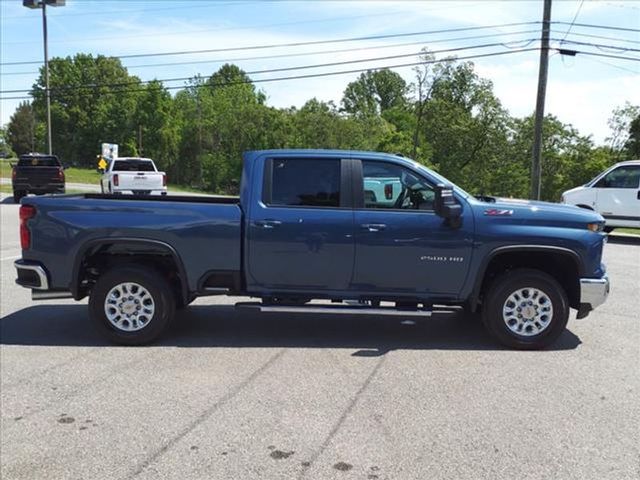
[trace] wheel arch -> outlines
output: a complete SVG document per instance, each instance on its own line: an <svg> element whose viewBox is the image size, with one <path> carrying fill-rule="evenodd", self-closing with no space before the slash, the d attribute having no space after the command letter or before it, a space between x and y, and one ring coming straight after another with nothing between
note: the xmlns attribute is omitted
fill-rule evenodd
<svg viewBox="0 0 640 480"><path fill-rule="evenodd" d="M563 247L539 245L516 245L499 247L491 251L484 261L478 273L470 299L470 307L474 312L482 302L482 296L497 275L516 268L532 268L549 274L557 280L566 291L572 308L578 308L580 303L580 289L579 280L582 273L582 263L578 254L574 251Z"/></svg>
<svg viewBox="0 0 640 480"><path fill-rule="evenodd" d="M109 259L99 265L105 267L120 263L147 265L157 270L167 269L170 265L174 266L177 273L177 278L171 278L176 289L176 293L182 301L189 302L189 292L188 279L183 261L175 248L168 243L158 240L127 237L114 237L90 240L82 245L75 257L72 274L70 289L74 299L78 300L87 295L88 268L95 267L91 261L96 255L104 254ZM160 263L152 262L162 256L165 260L170 259L170 263L166 261Z"/></svg>

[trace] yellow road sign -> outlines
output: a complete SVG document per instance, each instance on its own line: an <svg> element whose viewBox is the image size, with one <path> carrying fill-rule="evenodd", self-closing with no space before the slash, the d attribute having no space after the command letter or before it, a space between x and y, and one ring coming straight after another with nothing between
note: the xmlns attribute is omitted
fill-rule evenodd
<svg viewBox="0 0 640 480"><path fill-rule="evenodd" d="M107 163L104 159L105 158L100 158L99 163L98 161L98 166L100 169L104 169L106 168L108 164Z"/></svg>

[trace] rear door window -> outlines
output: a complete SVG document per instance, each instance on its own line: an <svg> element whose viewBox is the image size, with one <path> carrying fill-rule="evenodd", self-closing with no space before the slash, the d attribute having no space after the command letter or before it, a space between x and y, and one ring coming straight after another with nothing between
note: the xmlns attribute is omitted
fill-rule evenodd
<svg viewBox="0 0 640 480"><path fill-rule="evenodd" d="M341 161L337 159L298 159L294 158L282 159L271 159L267 164L267 179L271 180L269 189L265 189L265 204L277 206L330 207L340 207Z"/></svg>

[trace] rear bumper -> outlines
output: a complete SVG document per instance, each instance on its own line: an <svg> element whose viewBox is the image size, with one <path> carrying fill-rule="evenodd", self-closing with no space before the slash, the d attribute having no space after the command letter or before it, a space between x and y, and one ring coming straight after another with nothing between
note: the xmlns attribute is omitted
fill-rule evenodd
<svg viewBox="0 0 640 480"><path fill-rule="evenodd" d="M21 260L14 261L14 265L17 271L17 275L16 283L24 287L39 290L49 290L49 284L48 275L44 267L40 264L36 262Z"/></svg>
<svg viewBox="0 0 640 480"><path fill-rule="evenodd" d="M14 182L12 185L13 191L27 191L33 193L65 193L65 183L52 183L38 184L18 182Z"/></svg>
<svg viewBox="0 0 640 480"><path fill-rule="evenodd" d="M32 295L32 300L45 300L73 298L71 292L63 290L50 289L50 286L48 274L44 266L37 262L20 259L13 263L17 271L17 276L16 283L26 288L31 289Z"/></svg>
<svg viewBox="0 0 640 480"><path fill-rule="evenodd" d="M605 302L610 292L610 282L608 277L606 274L600 278L581 278L580 281L580 309L579 307L577 318L584 318L593 310Z"/></svg>

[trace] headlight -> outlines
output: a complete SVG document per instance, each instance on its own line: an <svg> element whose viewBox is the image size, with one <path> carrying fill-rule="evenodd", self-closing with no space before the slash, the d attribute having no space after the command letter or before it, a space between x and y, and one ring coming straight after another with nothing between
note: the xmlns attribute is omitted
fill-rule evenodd
<svg viewBox="0 0 640 480"><path fill-rule="evenodd" d="M592 223L588 223L586 228L593 232L602 232L604 228L604 223L602 222L596 222Z"/></svg>

